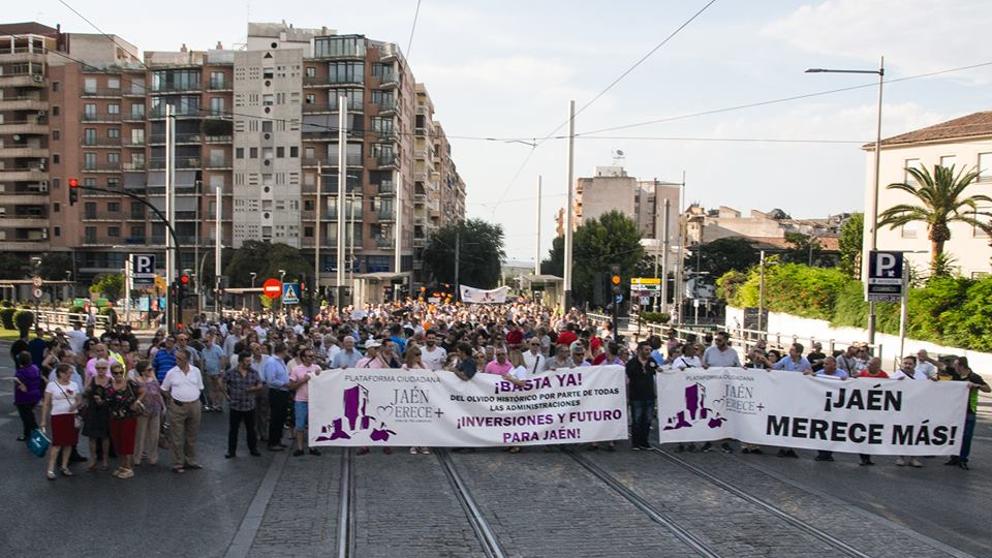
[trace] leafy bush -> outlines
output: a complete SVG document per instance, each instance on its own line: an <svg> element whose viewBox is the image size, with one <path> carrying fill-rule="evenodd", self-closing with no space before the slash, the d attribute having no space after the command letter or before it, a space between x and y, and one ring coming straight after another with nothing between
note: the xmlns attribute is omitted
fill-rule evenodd
<svg viewBox="0 0 992 558"><path fill-rule="evenodd" d="M84 307L81 305L74 305L69 308L69 313L78 314L84 313Z"/></svg>
<svg viewBox="0 0 992 558"><path fill-rule="evenodd" d="M11 301L7 300L2 300L4 301L0 301L0 308L12 308L14 305Z"/></svg>
<svg viewBox="0 0 992 558"><path fill-rule="evenodd" d="M14 314L18 311L12 307L5 307L0 310L0 321L5 329L11 330L15 329L14 320Z"/></svg>
<svg viewBox="0 0 992 558"><path fill-rule="evenodd" d="M958 277L931 277L923 287L910 289L907 307L907 335L915 339L980 351L992 351L992 277L975 280ZM863 285L834 269L812 268L797 264L765 265L765 304L767 309L810 318L825 319L835 326L867 327L868 305L864 300ZM731 305L742 308L757 306L760 277L758 268L751 268L744 279L729 273L718 279L719 293ZM876 308L876 331L895 335L899 332L900 308L899 303L877 303Z"/></svg>
<svg viewBox="0 0 992 558"><path fill-rule="evenodd" d="M642 322L664 324L669 322L671 318L670 314L663 312L641 312L639 315Z"/></svg>
<svg viewBox="0 0 992 558"><path fill-rule="evenodd" d="M19 310L14 313L13 320L15 328L23 335L30 330L34 322L35 317L33 312L29 310Z"/></svg>

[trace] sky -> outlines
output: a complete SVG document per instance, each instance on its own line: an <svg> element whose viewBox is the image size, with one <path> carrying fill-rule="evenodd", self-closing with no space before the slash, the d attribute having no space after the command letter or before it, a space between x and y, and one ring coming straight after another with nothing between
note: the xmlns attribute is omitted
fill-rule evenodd
<svg viewBox="0 0 992 558"><path fill-rule="evenodd" d="M873 83L873 75L805 74L805 68L875 69L884 55L887 81L992 61L992 52L982 48L992 23L992 4L986 0L847 0L767 1L717 0L604 94L614 81L706 5L709 0L598 1L594 0L489 1L422 0L414 29L415 0L364 2L338 0L261 2L171 0L148 10L119 0L65 0L104 32L120 35L143 50L209 49L220 40L227 49L245 40L246 21L285 21L299 27L326 27L399 44L418 80L426 84L440 121L451 138L453 158L467 185L468 215L500 223L504 227L508 260L534 260L536 233L536 183L543 177L541 252L545 258L554 234L554 214L565 204L567 188L567 121L569 100L582 109L576 117L575 177L591 176L596 166L612 165L617 149L630 176L679 182L685 172L686 200L710 207L725 205L744 210L781 208L795 217L811 218L863 209L867 154L859 146L874 139L877 86L736 110L712 111L822 91ZM991 108L988 94L992 65L885 84L883 111L883 137ZM72 32L96 32L58 0L5 5L5 22L34 20ZM660 120L668 121L610 131L597 130ZM517 138L527 143L470 138Z"/></svg>

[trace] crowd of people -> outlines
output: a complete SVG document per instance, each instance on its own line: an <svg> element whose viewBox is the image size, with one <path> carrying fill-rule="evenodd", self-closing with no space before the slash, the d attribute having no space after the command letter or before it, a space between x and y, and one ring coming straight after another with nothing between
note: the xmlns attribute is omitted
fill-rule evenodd
<svg viewBox="0 0 992 558"><path fill-rule="evenodd" d="M828 356L816 342L808 353L796 342L782 355L758 339L742 359L724 331L679 340L673 331L664 339L655 335L633 345L576 309L564 314L538 304L523 302L493 305L429 304L417 300L339 311L327 307L312 319L294 312L275 318L248 313L213 321L201 316L174 334L161 330L144 346L127 326L96 335L92 325L74 324L69 331L37 332L35 339L21 339L11 347L16 366L14 399L23 425L22 440L39 428L51 441L45 471L47 479L73 475L71 463L86 462L87 471L109 471L109 459L116 456L115 478L133 479L136 467L156 465L162 448L170 451L171 470L178 474L199 468L197 440L203 413L228 413L227 459L236 458L242 429L249 455L261 456L260 442L268 452L291 451L294 457L321 454L307 443L308 381L321 374L345 368L446 370L469 382L479 373L495 374L515 383L548 371L598 365L623 365L627 378L632 450L646 449L655 411L655 374L680 372L690 368L727 367L763 368L840 379L863 377L918 381L961 380L971 384L962 450L947 463L967 468L979 391L992 391L962 356L951 361L930 358L925 351L904 358L900 370L882 371L881 361L862 347L852 346ZM80 434L88 439L88 458L78 452ZM922 466L917 458L898 458L896 465ZM762 448L743 443L741 453L762 453ZM777 453L783 457L797 457L795 450L784 448ZM816 460L833 461L830 452L818 452ZM411 454L430 454L430 448L412 447ZM682 445L676 451L696 451L694 444ZM729 441L723 441L720 450L735 451ZM699 452L716 449L709 442L698 448ZM862 465L872 465L870 456L861 456Z"/></svg>

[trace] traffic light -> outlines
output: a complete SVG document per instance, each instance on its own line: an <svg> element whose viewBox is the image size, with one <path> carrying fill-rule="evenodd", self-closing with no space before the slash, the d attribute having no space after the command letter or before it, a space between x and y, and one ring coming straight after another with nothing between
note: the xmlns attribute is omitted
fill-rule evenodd
<svg viewBox="0 0 992 558"><path fill-rule="evenodd" d="M190 282L190 275L187 273L183 273L180 277L180 284L184 287L188 286Z"/></svg>
<svg viewBox="0 0 992 558"><path fill-rule="evenodd" d="M69 202L70 206L75 205L78 200L78 194L79 182L77 178L68 178L69 194Z"/></svg>

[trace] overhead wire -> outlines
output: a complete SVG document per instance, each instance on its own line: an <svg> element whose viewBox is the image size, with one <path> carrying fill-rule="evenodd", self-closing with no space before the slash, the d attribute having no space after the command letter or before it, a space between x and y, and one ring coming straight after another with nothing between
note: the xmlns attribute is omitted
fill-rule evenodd
<svg viewBox="0 0 992 558"><path fill-rule="evenodd" d="M417 0L417 2L412 24L406 52L406 59L409 61L412 48L412 43L417 24L420 9L421 5L421 0Z"/></svg>

